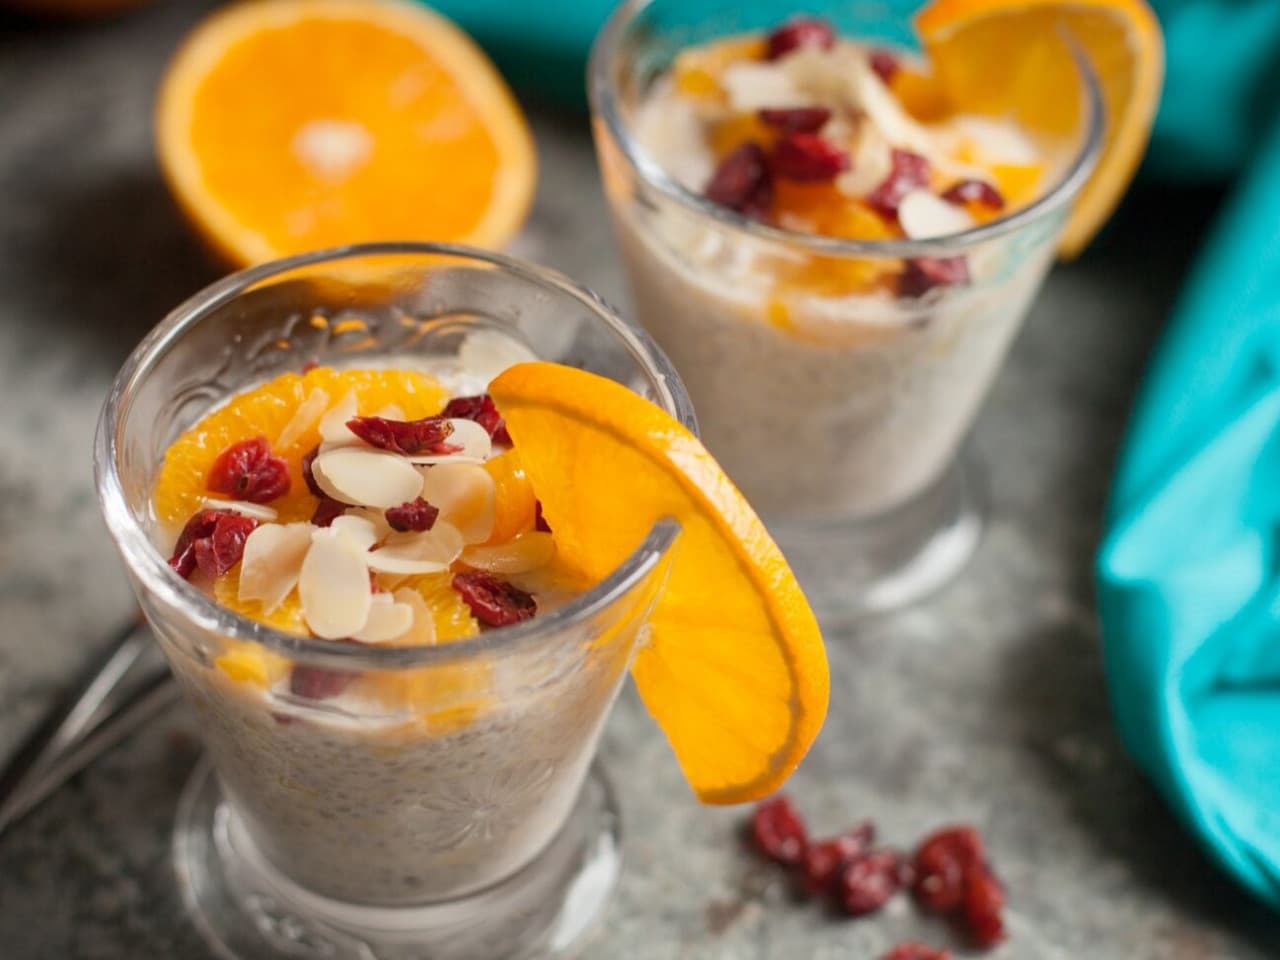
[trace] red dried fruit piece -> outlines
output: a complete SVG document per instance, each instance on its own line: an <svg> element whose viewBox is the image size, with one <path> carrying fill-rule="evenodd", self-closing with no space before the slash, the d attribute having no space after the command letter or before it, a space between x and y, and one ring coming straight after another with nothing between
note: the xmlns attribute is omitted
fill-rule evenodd
<svg viewBox="0 0 1280 960"><path fill-rule="evenodd" d="M836 837L809 845L800 863L801 879L806 889L815 894L830 890L844 865L855 857L867 851L874 841L875 829L873 824L867 821Z"/></svg>
<svg viewBox="0 0 1280 960"><path fill-rule="evenodd" d="M398 506L389 508L385 511L386 520L393 529L400 532L421 532L429 530L434 526L440 510L421 497Z"/></svg>
<svg viewBox="0 0 1280 960"><path fill-rule="evenodd" d="M815 133L792 133L783 137L775 144L771 158L771 166L776 175L790 180L804 182L818 182L831 180L850 166L850 160L848 152Z"/></svg>
<svg viewBox="0 0 1280 960"><path fill-rule="evenodd" d="M798 864L802 861L808 846L807 830L804 821L788 797L780 794L762 802L756 808L749 823L749 836L756 849L765 856L779 863L790 866Z"/></svg>
<svg viewBox="0 0 1280 960"><path fill-rule="evenodd" d="M334 520L345 512L349 505L335 499L322 495L312 516L311 523L316 526L326 528L332 525Z"/></svg>
<svg viewBox="0 0 1280 960"><path fill-rule="evenodd" d="M357 675L353 673L299 665L295 665L290 673L289 686L290 692L297 696L315 700L331 699L343 693L355 679Z"/></svg>
<svg viewBox="0 0 1280 960"><path fill-rule="evenodd" d="M511 625L532 618L537 613L537 605L533 596L510 583L485 572L469 571L455 574L452 581L453 588L459 593L478 621L485 626L496 627Z"/></svg>
<svg viewBox="0 0 1280 960"><path fill-rule="evenodd" d="M535 530L542 532L551 533L552 531L544 516L541 501L537 500L535 503L535 515L534 526Z"/></svg>
<svg viewBox="0 0 1280 960"><path fill-rule="evenodd" d="M749 217L763 220L769 216L773 200L773 186L766 153L761 145L749 140L725 156L721 161L704 191L704 195L713 202Z"/></svg>
<svg viewBox="0 0 1280 960"><path fill-rule="evenodd" d="M897 851L884 849L860 854L849 861L842 869L839 880L839 894L841 903L847 913L853 916L864 916L880 910L900 889L901 879L902 856Z"/></svg>
<svg viewBox="0 0 1280 960"><path fill-rule="evenodd" d="M901 149L892 149L891 154L891 170L884 180L866 197L866 202L885 218L896 220L899 205L903 197L912 190L927 186L929 179L929 161L921 155Z"/></svg>
<svg viewBox="0 0 1280 960"><path fill-rule="evenodd" d="M758 115L763 123L786 132L798 132L813 133L820 129L831 117L831 110L824 107L797 107L793 108L766 108L759 110Z"/></svg>
<svg viewBox="0 0 1280 960"><path fill-rule="evenodd" d="M287 464L283 458L272 455L270 445L265 436L258 436L229 446L218 455L210 469L207 479L208 489L237 499L257 503L266 503L284 495L289 491L290 483Z"/></svg>
<svg viewBox="0 0 1280 960"><path fill-rule="evenodd" d="M178 538L168 563L182 578L188 578L196 567L196 559L194 551L194 543L198 540L209 537L213 532L218 516L223 512L211 510L202 510L193 515L185 525Z"/></svg>
<svg viewBox="0 0 1280 960"><path fill-rule="evenodd" d="M969 827L950 827L932 833L919 846L914 856L914 871L913 894L921 907L928 911L944 913L957 909L964 899L966 873L972 863L980 863L982 856L982 841L977 831Z"/></svg>
<svg viewBox="0 0 1280 960"><path fill-rule="evenodd" d="M489 394L482 394L477 396L456 397L449 401L442 413L441 417L467 419L476 422L486 430L494 442L510 446L512 442L503 419Z"/></svg>
<svg viewBox="0 0 1280 960"><path fill-rule="evenodd" d="M373 447L403 455L430 454L446 454L455 452L461 448L444 442L454 429L443 416L434 416L412 421L398 421L374 416L353 418L345 424L359 438Z"/></svg>
<svg viewBox="0 0 1280 960"><path fill-rule="evenodd" d="M973 203L982 205L994 210L1002 210L1005 205L1005 200L999 191L990 183L977 179L966 179L951 185L940 195L943 200L958 205Z"/></svg>
<svg viewBox="0 0 1280 960"><path fill-rule="evenodd" d="M951 955L949 951L934 948L920 943L909 942L896 945L881 960L951 960Z"/></svg>
<svg viewBox="0 0 1280 960"><path fill-rule="evenodd" d="M210 577L220 576L237 563L243 555L244 543L250 533L257 525L257 521L228 511L202 510L191 517L179 537L168 564L181 576L188 579L197 568Z"/></svg>
<svg viewBox="0 0 1280 960"><path fill-rule="evenodd" d="M897 282L897 291L900 296L909 297L919 297L938 286L959 285L967 284L970 278L966 258L962 256L940 258L930 257L911 258L905 261L903 271L899 274Z"/></svg>
<svg viewBox="0 0 1280 960"><path fill-rule="evenodd" d="M892 52L882 49L874 49L869 55L869 65L883 83L890 84L901 66L900 58Z"/></svg>
<svg viewBox="0 0 1280 960"><path fill-rule="evenodd" d="M836 41L836 32L832 24L819 18L803 17L795 17L768 35L766 51L766 59L773 60L799 49L811 47L826 50L831 49Z"/></svg>
<svg viewBox="0 0 1280 960"><path fill-rule="evenodd" d="M320 452L318 445L301 458L301 472L305 483L308 489L313 495L322 499L327 498L327 494L319 487L314 478L312 467L314 461Z"/></svg>
<svg viewBox="0 0 1280 960"><path fill-rule="evenodd" d="M1003 889L993 871L986 862L979 860L969 865L965 872L963 905L959 914L974 944L984 949L992 947L1004 940L1006 935L1002 915L1005 898Z"/></svg>

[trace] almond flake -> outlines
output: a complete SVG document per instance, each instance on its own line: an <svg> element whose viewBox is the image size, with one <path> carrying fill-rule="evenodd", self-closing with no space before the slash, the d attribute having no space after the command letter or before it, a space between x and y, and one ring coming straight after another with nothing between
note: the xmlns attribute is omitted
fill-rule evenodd
<svg viewBox="0 0 1280 960"><path fill-rule="evenodd" d="M305 434L318 424L328 407L330 399L327 392L319 388L314 388L295 412L293 416L281 431L274 446L277 450L291 447Z"/></svg>
<svg viewBox="0 0 1280 960"><path fill-rule="evenodd" d="M429 465L450 462L482 463L492 455L492 440L487 430L476 421L460 418L450 418L448 421L453 428L445 443L462 448L456 452L449 454L431 454L411 455L405 458L412 463L422 465Z"/></svg>
<svg viewBox="0 0 1280 960"><path fill-rule="evenodd" d="M485 385L505 370L519 363L534 361L539 359L533 351L510 335L493 329L479 329L468 334L459 347L458 360L461 367Z"/></svg>
<svg viewBox="0 0 1280 960"><path fill-rule="evenodd" d="M360 549L367 552L380 540L376 525L364 517L345 514L334 519L328 529L336 535L345 537Z"/></svg>
<svg viewBox="0 0 1280 960"><path fill-rule="evenodd" d="M372 591L364 551L346 537L334 534L327 528L312 531L312 542L303 562L298 581L298 588L303 614L313 633L324 639L340 639L350 637L364 628L368 619L372 601Z"/></svg>
<svg viewBox="0 0 1280 960"><path fill-rule="evenodd" d="M546 565L553 557L555 548L552 534L541 531L525 531L504 544L488 546L484 545L469 546L462 553L461 560L469 566L497 574L507 575L525 573Z"/></svg>
<svg viewBox="0 0 1280 960"><path fill-rule="evenodd" d="M374 541L378 542L386 538L393 530L387 521L384 510L368 507L357 507L348 510L344 516L357 517L367 521L374 526Z"/></svg>
<svg viewBox="0 0 1280 960"><path fill-rule="evenodd" d="M437 631L433 614L429 605L418 591L408 588L396 589L392 596L396 602L411 607L413 614L412 626L406 634L398 638L400 646L421 646L434 645L437 641Z"/></svg>
<svg viewBox="0 0 1280 960"><path fill-rule="evenodd" d="M389 594L374 594L371 599L371 604L368 618L364 627L351 635L352 639L365 643L376 644L386 643L402 636L410 630L414 623L415 611L410 605L398 602Z"/></svg>
<svg viewBox="0 0 1280 960"><path fill-rule="evenodd" d="M384 544L366 555L365 561L370 569L380 573L414 575L444 572L461 553L464 545L462 537L458 530L447 523L437 522L432 530L420 533L392 533Z"/></svg>
<svg viewBox="0 0 1280 960"><path fill-rule="evenodd" d="M973 218L960 207L943 200L927 190L917 189L907 193L899 203L898 212L899 221L907 237L913 239L923 239L945 236L962 232L974 226Z"/></svg>
<svg viewBox="0 0 1280 960"><path fill-rule="evenodd" d="M495 519L496 487L492 476L481 466L468 463L445 462L428 468L422 483L421 496L440 510L440 518L458 528L466 544L482 543L491 535Z"/></svg>
<svg viewBox="0 0 1280 960"><path fill-rule="evenodd" d="M866 57L857 59L849 78L851 94L857 107L865 111L868 119L894 147L904 148L936 161L939 155L936 143L926 128L909 115L896 97L871 68Z"/></svg>
<svg viewBox="0 0 1280 960"><path fill-rule="evenodd" d="M421 489L421 476L408 461L397 455L360 446L335 448L321 452L312 463L312 473L317 485L329 496L340 501L360 506L383 508L397 506L415 498Z"/></svg>
<svg viewBox="0 0 1280 960"><path fill-rule="evenodd" d="M356 394L352 391L347 394L319 420L319 431L323 444L333 447L346 446L360 443L359 438L346 426L347 422L359 415Z"/></svg>
<svg viewBox="0 0 1280 960"><path fill-rule="evenodd" d="M311 524L304 522L285 524L265 523L253 530L245 541L238 588L238 598L241 602L259 601L262 605L268 615L278 608L297 583L302 565L311 544Z"/></svg>
<svg viewBox="0 0 1280 960"><path fill-rule="evenodd" d="M271 522L278 519L278 513L275 509L265 505L245 501L221 499L210 497L202 497L201 506L207 509L227 511L232 512L264 522Z"/></svg>
<svg viewBox="0 0 1280 960"><path fill-rule="evenodd" d="M784 66L780 63L737 62L725 68L720 77L720 84L725 91L732 109L739 112L753 112L765 108L784 108L810 105L812 98L798 88Z"/></svg>

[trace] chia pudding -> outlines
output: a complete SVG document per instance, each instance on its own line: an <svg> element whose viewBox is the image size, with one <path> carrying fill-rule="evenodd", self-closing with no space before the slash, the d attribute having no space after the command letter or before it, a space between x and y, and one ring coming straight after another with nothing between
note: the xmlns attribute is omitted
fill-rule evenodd
<svg viewBox="0 0 1280 960"><path fill-rule="evenodd" d="M928 487L952 461L1048 268L1066 209L1033 218L1016 231L962 236L1033 203L1059 182L1073 155L1073 145L1025 129L1010 118L969 113L951 102L924 62L902 52L843 38L821 19L794 19L768 34L734 36L685 48L655 80L613 80L632 100L616 105L631 149L596 125L602 170L638 318L675 362L698 411L704 442L760 512L776 518L873 517L900 505Z"/></svg>

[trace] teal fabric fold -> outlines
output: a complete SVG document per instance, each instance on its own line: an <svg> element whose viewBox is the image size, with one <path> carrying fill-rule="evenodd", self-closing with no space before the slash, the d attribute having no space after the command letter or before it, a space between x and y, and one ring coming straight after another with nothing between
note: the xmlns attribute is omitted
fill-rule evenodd
<svg viewBox="0 0 1280 960"><path fill-rule="evenodd" d="M1108 681L1117 722L1130 751L1217 860L1257 896L1280 908L1280 174L1280 124L1275 126L1206 242L1151 367L1135 408L1109 508L1108 533L1098 557L1099 603Z"/></svg>

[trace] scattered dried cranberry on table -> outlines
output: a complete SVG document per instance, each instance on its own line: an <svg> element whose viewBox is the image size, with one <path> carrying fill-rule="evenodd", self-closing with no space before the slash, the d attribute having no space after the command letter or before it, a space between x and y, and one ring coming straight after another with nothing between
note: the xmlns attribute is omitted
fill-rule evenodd
<svg viewBox="0 0 1280 960"><path fill-rule="evenodd" d="M750 836L757 850L770 859L785 865L792 866L801 863L808 846L807 830L798 812L786 796L779 794L759 805L753 813L749 826Z"/></svg>
<svg viewBox="0 0 1280 960"><path fill-rule="evenodd" d="M909 942L897 945L884 955L883 960L951 960L951 955L948 951L934 948L920 943Z"/></svg>

